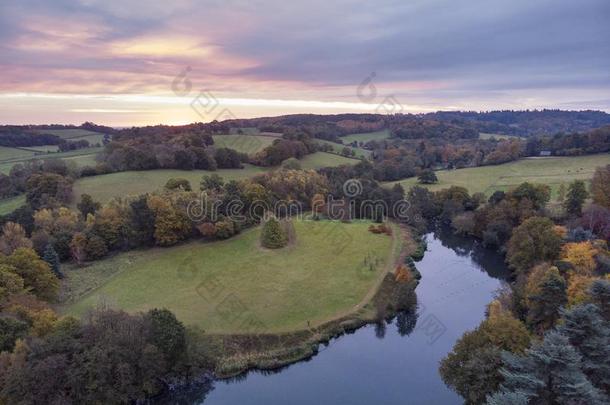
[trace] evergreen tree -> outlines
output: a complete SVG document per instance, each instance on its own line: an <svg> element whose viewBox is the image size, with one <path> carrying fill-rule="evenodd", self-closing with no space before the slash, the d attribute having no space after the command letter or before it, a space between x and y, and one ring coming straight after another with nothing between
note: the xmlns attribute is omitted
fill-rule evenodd
<svg viewBox="0 0 610 405"><path fill-rule="evenodd" d="M598 279L593 282L590 287L588 291L592 302L594 303L600 308L602 316L607 320L605 321L610 321L610 280Z"/></svg>
<svg viewBox="0 0 610 405"><path fill-rule="evenodd" d="M261 242L264 247L271 249L275 249L280 248L286 246L288 239L286 233L279 222L276 218L272 217L264 223L263 229L261 235Z"/></svg>
<svg viewBox="0 0 610 405"><path fill-rule="evenodd" d="M566 282L555 267L549 268L541 282L536 293L527 297L529 308L527 316L527 322L534 329L541 332L554 326L559 316L559 311L561 307L567 303Z"/></svg>
<svg viewBox="0 0 610 405"><path fill-rule="evenodd" d="M521 392L499 392L487 398L487 405L528 405L529 401L527 395Z"/></svg>
<svg viewBox="0 0 610 405"><path fill-rule="evenodd" d="M568 190L566 198L564 202L564 206L567 212L571 214L580 216L582 213L582 207L588 195L586 188L585 182L582 180L576 180L568 186Z"/></svg>
<svg viewBox="0 0 610 405"><path fill-rule="evenodd" d="M602 394L593 386L581 369L581 358L567 338L554 330L545 335L544 341L536 344L526 352L526 356L520 357L507 353L503 354L504 367L500 371L504 379L500 391L489 398L488 403L493 404L508 404L508 398L513 397L521 398L527 396L529 403L544 404L604 404Z"/></svg>
<svg viewBox="0 0 610 405"><path fill-rule="evenodd" d="M595 386L610 393L610 328L608 322L604 320L598 307L592 304L586 304L577 306L569 310L562 310L563 323L557 330L566 336L582 357L582 369Z"/></svg>
<svg viewBox="0 0 610 405"><path fill-rule="evenodd" d="M51 269L56 276L61 279L63 275L61 271L61 266L59 257L57 253L51 244L48 244L45 249L43 256L43 260L48 263Z"/></svg>

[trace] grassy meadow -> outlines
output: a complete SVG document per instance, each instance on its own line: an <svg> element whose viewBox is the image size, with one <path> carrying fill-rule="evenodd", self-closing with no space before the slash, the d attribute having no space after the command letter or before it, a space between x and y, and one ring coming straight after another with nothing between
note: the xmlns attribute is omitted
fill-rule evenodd
<svg viewBox="0 0 610 405"><path fill-rule="evenodd" d="M355 152L355 157L360 158L367 157L372 153L368 150L360 148L355 148L348 145L347 144L343 145L333 142L318 139L318 140L315 141L320 144L324 144L329 145L333 148L333 152L336 153L341 153L344 147L348 147Z"/></svg>
<svg viewBox="0 0 610 405"><path fill-rule="evenodd" d="M352 165L358 163L359 160L353 158L349 158L330 153L322 152L318 152L311 154L307 155L302 159L300 161L302 169L310 169L314 170L319 169L325 167L335 167L343 165Z"/></svg>
<svg viewBox="0 0 610 405"><path fill-rule="evenodd" d="M215 173L223 177L225 181L245 179L272 169L245 164L245 169L220 169L216 171L195 170L189 171L170 169L143 171L129 171L82 178L76 181L73 188L75 200L79 200L81 194L90 194L96 201L105 202L116 196L122 197L150 192L162 188L170 178L186 178L194 189L198 189L202 176ZM329 166L337 166L343 164L355 164L357 160L322 152L318 152L307 156L301 160L302 169L316 169Z"/></svg>
<svg viewBox="0 0 610 405"><path fill-rule="evenodd" d="M346 135L341 137L344 143L350 143L355 141L360 142L367 142L373 140L379 140L386 139L390 137L390 131L386 129L386 130L379 131L367 133L362 133Z"/></svg>
<svg viewBox="0 0 610 405"><path fill-rule="evenodd" d="M595 168L601 166L610 164L610 154L594 155L571 157L528 158L500 165L450 170L442 170L436 172L439 182L435 184L425 186L432 190L439 190L453 185L465 187L472 193L477 192L482 192L489 195L498 190L506 191L525 181L535 183L542 183L550 185L555 198L561 184L567 184L576 179L588 180L592 178ZM407 190L418 183L416 177L396 182L386 183L390 185L399 183Z"/></svg>
<svg viewBox="0 0 610 405"><path fill-rule="evenodd" d="M97 132L96 132L78 128L74 129L53 129L37 130L38 133L45 134L50 134L55 135L63 139L72 141L85 140L89 142L91 146L98 144L102 145L104 134Z"/></svg>
<svg viewBox="0 0 610 405"><path fill-rule="evenodd" d="M272 136L258 135L232 135L214 135L213 138L215 147L221 147L230 148L242 153L253 154L272 144L277 138Z"/></svg>
<svg viewBox="0 0 610 405"><path fill-rule="evenodd" d="M37 151L32 148L14 148L0 147L0 173L8 174L14 165L20 163L24 163L30 160L39 159L60 159L68 161L74 161L78 166L87 165L91 165L95 164L95 156L104 149L101 147L95 147L63 152L45 152L41 150L47 146L35 147L41 151Z"/></svg>
<svg viewBox="0 0 610 405"><path fill-rule="evenodd" d="M141 194L162 188L170 178L186 178L194 189L198 189L201 178L205 175L215 173L223 177L226 181L244 179L266 171L266 169L246 164L244 169L220 169L216 171L196 170L189 171L170 169L166 169L142 171L129 171L82 178L76 181L73 190L77 201L81 194L90 194L96 201L105 202L116 196L122 197Z"/></svg>
<svg viewBox="0 0 610 405"><path fill-rule="evenodd" d="M5 215L10 213L16 209L24 205L26 200L25 195L20 195L5 199L0 199L0 215Z"/></svg>
<svg viewBox="0 0 610 405"><path fill-rule="evenodd" d="M367 297L393 263L393 237L368 232L369 221L356 221L348 224L334 221L294 221L296 240L284 248L276 250L262 249L259 242L260 227L250 229L231 239L212 243L192 242L176 247L127 252L82 268L68 267L63 284L63 296L65 300L60 309L63 314L81 315L100 302L134 312L163 307L172 310L184 323L199 326L207 333L232 333L245 331L244 319L256 320L269 332L298 330L320 324L338 315L347 313Z"/></svg>

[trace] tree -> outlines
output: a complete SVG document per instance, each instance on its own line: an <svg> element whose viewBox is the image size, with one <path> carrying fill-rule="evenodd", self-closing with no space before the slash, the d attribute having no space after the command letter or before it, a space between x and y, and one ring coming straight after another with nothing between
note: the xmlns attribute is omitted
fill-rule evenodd
<svg viewBox="0 0 610 405"><path fill-rule="evenodd" d="M30 176L27 181L26 186L26 201L35 209L42 207L55 205L70 202L72 195L72 184L68 179L58 174L52 173L38 173Z"/></svg>
<svg viewBox="0 0 610 405"><path fill-rule="evenodd" d="M168 365L172 367L186 355L186 331L184 325L175 316L172 312L166 309L152 309L147 314L147 318L149 319L153 344L162 352Z"/></svg>
<svg viewBox="0 0 610 405"><path fill-rule="evenodd" d="M0 317L0 352L5 351L12 351L17 340L25 337L29 329L29 325L25 322L11 317Z"/></svg>
<svg viewBox="0 0 610 405"><path fill-rule="evenodd" d="M85 254L88 260L96 260L102 258L107 255L108 251L107 245L104 240L95 234L87 235L87 239L85 247Z"/></svg>
<svg viewBox="0 0 610 405"><path fill-rule="evenodd" d="M567 261L572 264L576 272L581 275L591 276L596 267L596 262L594 258L597 252L597 251L592 245L590 241L575 243L568 243L563 246L561 254L562 259Z"/></svg>
<svg viewBox="0 0 610 405"><path fill-rule="evenodd" d="M526 220L513 231L513 234L508 243L507 260L510 266L518 272L524 272L539 262L555 260L559 254L562 241L554 229L554 224L550 219L541 217L531 217Z"/></svg>
<svg viewBox="0 0 610 405"><path fill-rule="evenodd" d="M155 242L161 246L170 246L186 238L192 230L191 223L188 217L184 212L180 211L173 206L171 201L168 201L162 197L157 195L148 197L148 202L149 208L155 213L155 229L154 234Z"/></svg>
<svg viewBox="0 0 610 405"><path fill-rule="evenodd" d="M298 159L294 158L289 158L285 160L284 160L281 165L282 168L288 170L301 170L301 165Z"/></svg>
<svg viewBox="0 0 610 405"><path fill-rule="evenodd" d="M154 235L155 215L148 205L148 199L147 195L140 195L129 203L129 207L127 214L126 228L128 233L128 240L131 246L149 246L154 244Z"/></svg>
<svg viewBox="0 0 610 405"><path fill-rule="evenodd" d="M510 192L510 196L520 202L526 199L530 201L533 205L534 209L539 209L545 206L550 199L550 187L545 184L533 184L526 182L522 183Z"/></svg>
<svg viewBox="0 0 610 405"><path fill-rule="evenodd" d="M81 194L81 201L77 205L78 210L81 212L82 217L86 219L89 214L95 214L95 212L101 208L101 204L99 202L95 202L92 197L88 194Z"/></svg>
<svg viewBox="0 0 610 405"><path fill-rule="evenodd" d="M24 287L24 281L22 277L17 273L15 268L6 264L0 264L0 308L2 304L14 294L17 294L25 292Z"/></svg>
<svg viewBox="0 0 610 405"><path fill-rule="evenodd" d="M566 198L564 202L564 207L569 214L580 216L582 213L582 207L584 203L588 196L585 183L583 180L576 180L568 186L568 190Z"/></svg>
<svg viewBox="0 0 610 405"><path fill-rule="evenodd" d="M48 263L55 276L60 279L64 277L61 271L61 266L59 257L57 253L51 244L48 244L45 249L43 256L43 260Z"/></svg>
<svg viewBox="0 0 610 405"><path fill-rule="evenodd" d="M11 255L17 248L31 248L33 245L30 239L27 238L24 228L20 224L12 222L7 222L2 228L2 234L0 237L0 253L7 255Z"/></svg>
<svg viewBox="0 0 610 405"><path fill-rule="evenodd" d="M420 184L433 184L438 182L438 179L434 171L429 169L424 169L418 176L418 180Z"/></svg>
<svg viewBox="0 0 610 405"><path fill-rule="evenodd" d="M596 387L610 393L610 327L601 315L599 307L593 304L586 304L576 306L569 310L562 310L563 323L558 327L558 331L564 335L569 339L571 345L579 352L582 357L582 369Z"/></svg>
<svg viewBox="0 0 610 405"><path fill-rule="evenodd" d="M598 167L595 172L592 179L591 184L591 191L592 197L594 202L599 205L610 209L610 165L606 165L605 167Z"/></svg>
<svg viewBox="0 0 610 405"><path fill-rule="evenodd" d="M488 395L497 390L502 380L499 370L502 364L501 351L505 350L521 354L528 347L530 339L524 324L499 307L499 302L494 301L490 306L488 319L482 322L477 329L467 332L457 341L452 350L441 362L439 370L443 381L463 397L468 404L475 404L482 403Z"/></svg>
<svg viewBox="0 0 610 405"><path fill-rule="evenodd" d="M287 235L285 231L282 227L279 221L276 218L272 217L265 222L261 234L261 244L265 247L271 249L275 249L283 247L288 243Z"/></svg>
<svg viewBox="0 0 610 405"><path fill-rule="evenodd" d="M165 189L172 190L181 189L185 191L192 191L190 183L187 179L181 178L170 178L165 185Z"/></svg>
<svg viewBox="0 0 610 405"><path fill-rule="evenodd" d="M396 282L401 283L407 283L412 282L414 278L410 270L403 264L399 264L396 268L394 272L394 278Z"/></svg>
<svg viewBox="0 0 610 405"><path fill-rule="evenodd" d="M527 323L535 330L541 334L545 330L549 329L554 326L560 315L559 309L567 303L566 283L556 267L545 266L541 266L529 276L534 280L528 280L526 303L528 308L527 319Z"/></svg>
<svg viewBox="0 0 610 405"><path fill-rule="evenodd" d="M326 200L324 196L324 195L318 193L314 195L311 201L311 205L313 214L314 215L314 219L318 219L319 218L319 214L323 213L325 210L326 204Z"/></svg>
<svg viewBox="0 0 610 405"><path fill-rule="evenodd" d="M85 234L80 232L74 234L70 243L70 248L72 256L77 263L77 264L82 265L87 259L86 250L87 242L87 238Z"/></svg>
<svg viewBox="0 0 610 405"><path fill-rule="evenodd" d="M589 289L593 283L596 279L593 277L576 274L573 274L569 276L567 293L568 299L568 306L572 307L576 305L582 304L588 301L590 297L589 293Z"/></svg>
<svg viewBox="0 0 610 405"><path fill-rule="evenodd" d="M224 181L222 177L215 173L210 175L204 175L201 180L200 187L202 191L209 190L217 191L217 192L221 191L224 184Z"/></svg>
<svg viewBox="0 0 610 405"><path fill-rule="evenodd" d="M563 205L565 201L566 195L566 188L564 183L561 183L558 190L557 201Z"/></svg>
<svg viewBox="0 0 610 405"><path fill-rule="evenodd" d="M606 321L610 321L610 280L606 279L598 279L593 282L589 288L589 293L591 301L597 305L601 309L601 314L605 317Z"/></svg>
<svg viewBox="0 0 610 405"><path fill-rule="evenodd" d="M114 204L110 204L102 207L95 215L91 231L95 234L103 239L109 249L117 248L121 246L124 240L126 217L123 213L122 207Z"/></svg>
<svg viewBox="0 0 610 405"><path fill-rule="evenodd" d="M549 331L541 343L535 343L532 348L527 350L525 356L518 356L508 353L503 354L503 367L500 372L504 379L499 392L491 396L487 402L492 404L507 403L499 401L501 397L507 398L526 396L529 403L544 404L602 404L602 397L598 390L593 386L581 369L581 357L569 342L568 338L555 331Z"/></svg>
<svg viewBox="0 0 610 405"><path fill-rule="evenodd" d="M73 319L58 321L47 338L33 339L24 342L18 341L12 354L3 357L0 361L0 374L2 381L0 396L5 402L26 404L39 403L132 403L141 402L159 393L164 386L162 382L171 371L162 351L155 343L168 341L163 336L170 329L153 327L151 319L145 315L129 315L123 312L107 310L95 310L87 317L87 322L81 323ZM159 322L163 326L169 323Z"/></svg>
<svg viewBox="0 0 610 405"><path fill-rule="evenodd" d="M23 279L25 288L30 290L31 293L44 300L51 300L55 298L59 288L58 280L51 270L48 264L40 258L33 249L25 248L18 248L9 256L4 256L0 255L0 266L5 265L13 268L15 273Z"/></svg>

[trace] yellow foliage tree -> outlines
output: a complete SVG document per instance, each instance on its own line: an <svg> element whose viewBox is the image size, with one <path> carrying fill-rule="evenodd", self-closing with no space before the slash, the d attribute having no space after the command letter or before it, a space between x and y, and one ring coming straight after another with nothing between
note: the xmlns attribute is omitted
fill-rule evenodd
<svg viewBox="0 0 610 405"><path fill-rule="evenodd" d="M413 280L413 276L411 273L404 264L400 264L402 265L397 266L394 273L395 275L395 281L399 283L407 283L412 281Z"/></svg>
<svg viewBox="0 0 610 405"><path fill-rule="evenodd" d="M587 300L588 294L587 292L590 286L596 278L584 275L574 274L569 278L567 291L568 299L568 306L578 305L585 302Z"/></svg>
<svg viewBox="0 0 610 405"><path fill-rule="evenodd" d="M597 250L592 246L591 242L587 241L586 242L570 243L565 244L562 249L562 258L573 265L577 274L590 276L593 272L596 266L596 263L593 257L597 254Z"/></svg>

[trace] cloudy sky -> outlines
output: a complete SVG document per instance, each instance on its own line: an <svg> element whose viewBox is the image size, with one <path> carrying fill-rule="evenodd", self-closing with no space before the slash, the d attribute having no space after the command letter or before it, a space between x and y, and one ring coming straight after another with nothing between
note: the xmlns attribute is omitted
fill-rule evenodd
<svg viewBox="0 0 610 405"><path fill-rule="evenodd" d="M5 0L0 3L0 123L80 123L87 120L110 125L181 123L231 117L246 117L304 112L326 113L347 112L423 112L444 109L487 110L505 108L520 109L531 108L598 109L610 111L610 0L382 0L371 2L344 0L271 1L251 0Z"/></svg>

